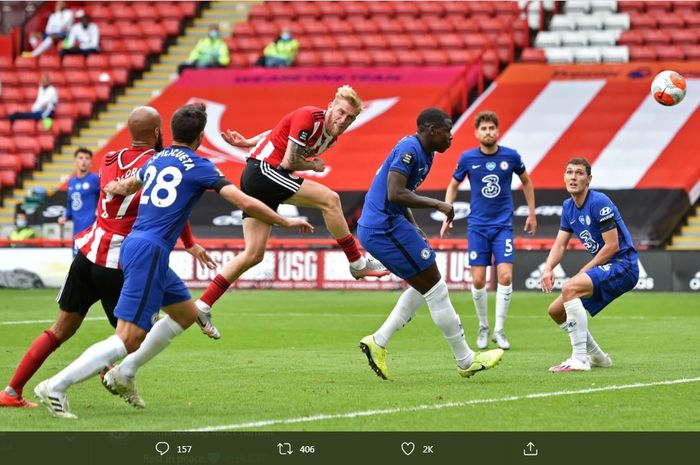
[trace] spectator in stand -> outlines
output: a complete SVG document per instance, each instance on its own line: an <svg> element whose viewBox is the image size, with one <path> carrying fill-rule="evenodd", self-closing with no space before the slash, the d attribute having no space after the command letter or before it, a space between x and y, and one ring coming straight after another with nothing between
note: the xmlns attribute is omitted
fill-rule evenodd
<svg viewBox="0 0 700 465"><path fill-rule="evenodd" d="M78 10L75 14L75 18L79 20L71 26L68 36L64 44L64 48L61 52L61 55L72 54L82 54L86 56L95 53L99 53L99 42L100 34L98 26L90 21L89 16L82 10Z"/></svg>
<svg viewBox="0 0 700 465"><path fill-rule="evenodd" d="M222 38L218 25L210 25L207 37L200 39L190 54L187 61L178 67L178 73L181 74L184 69L191 68L219 68L228 66L230 63L230 58L228 46Z"/></svg>
<svg viewBox="0 0 700 465"><path fill-rule="evenodd" d="M44 120L44 126L47 130L51 128L53 115L58 102L58 95L56 89L51 85L48 74L42 75L36 99L31 108L31 112L17 112L9 115L9 119L13 121L20 119Z"/></svg>
<svg viewBox="0 0 700 465"><path fill-rule="evenodd" d="M23 56L35 57L40 55L49 49L52 45L63 41L67 36L73 22L73 11L67 7L64 1L56 1L55 11L49 17L43 35L39 32L35 32L30 35L29 42L34 50L23 52Z"/></svg>
<svg viewBox="0 0 700 465"><path fill-rule="evenodd" d="M12 231L9 237L12 247L21 247L24 245L15 243L15 241L23 241L23 240L36 238L36 234L34 230L30 227L29 227L27 214L23 211L19 210L15 215L15 223L16 229Z"/></svg>
<svg viewBox="0 0 700 465"><path fill-rule="evenodd" d="M263 52L263 56L258 60L258 64L267 67L288 67L292 66L298 53L299 46L299 42L293 38L289 29L284 28L277 39L266 46Z"/></svg>

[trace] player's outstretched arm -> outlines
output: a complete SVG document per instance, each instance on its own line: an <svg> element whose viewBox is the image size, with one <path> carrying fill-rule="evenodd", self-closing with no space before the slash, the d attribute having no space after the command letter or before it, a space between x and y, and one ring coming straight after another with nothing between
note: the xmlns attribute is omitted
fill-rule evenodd
<svg viewBox="0 0 700 465"><path fill-rule="evenodd" d="M253 147L257 144L264 133L260 134L249 139L245 137L238 132L228 129L224 132L221 133L222 138L228 143L233 146L241 148L249 148Z"/></svg>
<svg viewBox="0 0 700 465"><path fill-rule="evenodd" d="M125 179L122 179L118 181L114 180L105 185L104 190L107 194L126 196L130 195L134 193L140 189L142 185L142 181L136 176L132 176Z"/></svg>
<svg viewBox="0 0 700 465"><path fill-rule="evenodd" d="M458 190L459 182L453 178L451 178L451 181L446 190L445 198L445 202L449 204L453 205L456 199ZM453 226L453 222L446 219L441 226L440 237L443 238L447 237L449 235L449 231Z"/></svg>
<svg viewBox="0 0 700 465"><path fill-rule="evenodd" d="M570 232L559 230L554 244L551 249L546 262L541 279L540 285L543 292L547 293L551 293L554 285L554 279L553 270L560 262L564 254L566 247L571 236Z"/></svg>
<svg viewBox="0 0 700 465"><path fill-rule="evenodd" d="M262 202L244 193L231 183L219 190L219 194L226 200L242 209L246 213L251 216L264 222L292 229L298 227L301 233L311 233L314 229L312 225L306 221L296 218L288 218L282 217Z"/></svg>

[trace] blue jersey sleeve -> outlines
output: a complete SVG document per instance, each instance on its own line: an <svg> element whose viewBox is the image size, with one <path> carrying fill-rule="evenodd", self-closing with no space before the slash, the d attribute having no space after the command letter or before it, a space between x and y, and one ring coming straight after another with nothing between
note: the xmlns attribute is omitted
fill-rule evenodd
<svg viewBox="0 0 700 465"><path fill-rule="evenodd" d="M467 157L463 154L460 158L458 162L457 166L453 174L453 178L458 182L462 182L468 174L468 168Z"/></svg>
<svg viewBox="0 0 700 465"><path fill-rule="evenodd" d="M197 178L200 182L200 185L205 189L213 189L215 186L224 176L220 170L208 159L201 159L203 163L198 166L199 171L197 174Z"/></svg>
<svg viewBox="0 0 700 465"><path fill-rule="evenodd" d="M389 167L389 171L395 171L405 175L407 178L416 166L417 166L418 160L417 154L413 153L410 149L403 149L399 152L400 154L393 159Z"/></svg>
<svg viewBox="0 0 700 465"><path fill-rule="evenodd" d="M591 206L591 219L598 227L602 233L615 227L615 207L611 200L605 194L598 194Z"/></svg>
<svg viewBox="0 0 700 465"><path fill-rule="evenodd" d="M514 153L514 166L513 170L517 175L521 175L522 173L526 171L526 169L521 157L519 153L515 152Z"/></svg>
<svg viewBox="0 0 700 465"><path fill-rule="evenodd" d="M573 233L573 229L571 228L569 218L567 205L567 201L565 201L563 205L561 216L560 227L559 229L566 232Z"/></svg>
<svg viewBox="0 0 700 465"><path fill-rule="evenodd" d="M71 183L73 182L73 178L72 177L68 184L67 193L67 201L65 213L65 218L68 220L72 220L73 216L72 208L71 203L72 205L72 201L70 193L71 187Z"/></svg>

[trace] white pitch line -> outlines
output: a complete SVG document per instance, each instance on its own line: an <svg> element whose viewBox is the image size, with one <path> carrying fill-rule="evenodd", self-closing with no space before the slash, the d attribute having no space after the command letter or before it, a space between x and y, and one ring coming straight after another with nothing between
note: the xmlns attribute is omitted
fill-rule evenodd
<svg viewBox="0 0 700 465"><path fill-rule="evenodd" d="M644 383L638 383L623 385L613 385L604 387L575 390L535 393L525 395L486 399L479 399L457 402L451 402L429 405L421 405L409 407L361 411L337 414L319 414L310 416L293 418L265 420L260 421L198 428L183 430L190 432L205 432L257 428L278 425L294 424L336 419L352 419L356 418L391 414L433 410L474 405L553 397L629 389L642 388L656 386L689 383L700 381L699 377Z"/></svg>
<svg viewBox="0 0 700 465"><path fill-rule="evenodd" d="M55 319L44 319L42 320L30 320L10 321L0 322L0 325L16 325L31 324L48 323L52 323L56 321ZM108 319L105 317L87 317L82 321L105 321Z"/></svg>

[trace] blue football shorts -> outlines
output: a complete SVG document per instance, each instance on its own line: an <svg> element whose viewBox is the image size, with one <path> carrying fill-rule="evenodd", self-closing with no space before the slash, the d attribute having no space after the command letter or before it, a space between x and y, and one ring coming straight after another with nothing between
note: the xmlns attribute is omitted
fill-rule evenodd
<svg viewBox="0 0 700 465"><path fill-rule="evenodd" d="M512 227L498 226L500 227L487 228L469 227L467 236L468 240L469 262L469 266L491 266L493 255L495 265L502 263L513 263L514 256L513 232Z"/></svg>
<svg viewBox="0 0 700 465"><path fill-rule="evenodd" d="M436 256L433 250L418 232L414 226L406 220L400 220L385 229L366 228L358 225L358 238L363 247L374 257L393 273L403 279L408 279L427 269L435 263Z"/></svg>
<svg viewBox="0 0 700 465"><path fill-rule="evenodd" d="M127 236L122 245L120 257L120 261L124 275L124 284L114 314L120 319L133 323L148 332L156 321L160 308L189 300L191 296L187 288L180 278L169 266L169 249L159 244L140 237L134 238Z"/></svg>
<svg viewBox="0 0 700 465"><path fill-rule="evenodd" d="M614 259L603 265L597 266L585 272L593 281L593 293L591 297L581 299L584 306L591 316L594 316L619 296L633 289L637 284L639 277L638 262L636 256L629 260L618 259Z"/></svg>

